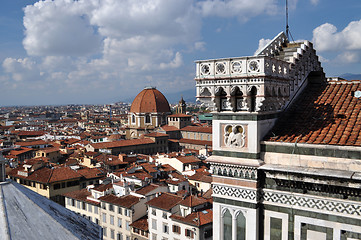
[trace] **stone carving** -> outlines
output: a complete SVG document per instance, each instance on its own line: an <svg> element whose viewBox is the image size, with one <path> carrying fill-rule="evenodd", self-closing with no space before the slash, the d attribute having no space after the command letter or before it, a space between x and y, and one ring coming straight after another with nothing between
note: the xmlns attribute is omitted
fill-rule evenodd
<svg viewBox="0 0 361 240"><path fill-rule="evenodd" d="M244 130L243 126L239 125L227 125L224 130L224 144L228 147L244 147L245 143L245 137Z"/></svg>

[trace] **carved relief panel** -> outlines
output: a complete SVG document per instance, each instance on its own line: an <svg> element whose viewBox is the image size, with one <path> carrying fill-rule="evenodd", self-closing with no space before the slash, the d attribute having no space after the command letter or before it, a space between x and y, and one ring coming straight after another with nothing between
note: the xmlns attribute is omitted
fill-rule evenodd
<svg viewBox="0 0 361 240"><path fill-rule="evenodd" d="M246 150L247 146L247 125L235 124L222 124L221 127L221 132L222 130L221 137L222 135L221 147L230 148L234 149L235 150Z"/></svg>

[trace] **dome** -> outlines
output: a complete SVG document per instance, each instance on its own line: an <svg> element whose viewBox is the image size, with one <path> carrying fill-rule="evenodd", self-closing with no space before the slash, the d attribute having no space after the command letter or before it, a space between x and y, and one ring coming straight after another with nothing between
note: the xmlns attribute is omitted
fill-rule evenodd
<svg viewBox="0 0 361 240"><path fill-rule="evenodd" d="M171 112L168 101L167 100L163 94L155 88L148 87L144 89L143 89L135 98L131 105L130 112L139 113L166 113Z"/></svg>

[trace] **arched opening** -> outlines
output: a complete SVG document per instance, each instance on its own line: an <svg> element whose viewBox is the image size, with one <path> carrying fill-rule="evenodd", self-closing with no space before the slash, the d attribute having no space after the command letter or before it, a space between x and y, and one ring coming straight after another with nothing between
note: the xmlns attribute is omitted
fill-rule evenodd
<svg viewBox="0 0 361 240"><path fill-rule="evenodd" d="M216 98L218 99L218 103L220 107L219 106L220 111L229 110L229 104L227 98L227 94L224 89L220 87L221 88L218 88L215 94Z"/></svg>
<svg viewBox="0 0 361 240"><path fill-rule="evenodd" d="M254 85L251 89L251 91L249 93L249 111L252 112L256 111L256 101L257 89Z"/></svg>
<svg viewBox="0 0 361 240"><path fill-rule="evenodd" d="M200 96L203 97L207 97L211 96L211 94L208 88L203 88L201 91Z"/></svg>
<svg viewBox="0 0 361 240"><path fill-rule="evenodd" d="M237 240L245 240L246 238L246 219L242 212L239 212L237 216L236 222Z"/></svg>
<svg viewBox="0 0 361 240"><path fill-rule="evenodd" d="M227 208L223 216L223 239L226 240L232 240L232 218L231 214Z"/></svg>
<svg viewBox="0 0 361 240"><path fill-rule="evenodd" d="M150 114L146 114L145 117L145 122L146 124L150 124L151 122L151 118Z"/></svg>
<svg viewBox="0 0 361 240"><path fill-rule="evenodd" d="M131 119L132 124L135 124L136 120L135 121L135 116L134 113L131 117L132 121Z"/></svg>
<svg viewBox="0 0 361 240"><path fill-rule="evenodd" d="M243 96L243 92L238 88L240 87L236 87L233 94L234 94L235 102L235 107L236 111L241 111L244 106L243 99L244 101Z"/></svg>

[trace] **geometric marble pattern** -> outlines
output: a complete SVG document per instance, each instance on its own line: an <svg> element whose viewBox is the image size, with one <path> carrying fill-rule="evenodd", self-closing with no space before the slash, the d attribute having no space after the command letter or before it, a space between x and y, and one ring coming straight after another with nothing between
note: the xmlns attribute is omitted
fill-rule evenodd
<svg viewBox="0 0 361 240"><path fill-rule="evenodd" d="M331 201L325 199L321 199L309 197L293 195L289 194L281 193L268 192L264 192L262 198L263 196L263 200L268 202L285 204L293 206L305 207L310 208L317 210L322 210L340 213L354 215L361 216L361 204L343 202L339 202L335 200Z"/></svg>
<svg viewBox="0 0 361 240"><path fill-rule="evenodd" d="M213 185L212 190L213 188L213 194L217 194L225 196L233 197L242 199L251 200L256 200L257 195L257 191L256 190L252 190L236 188L232 187L216 185Z"/></svg>

